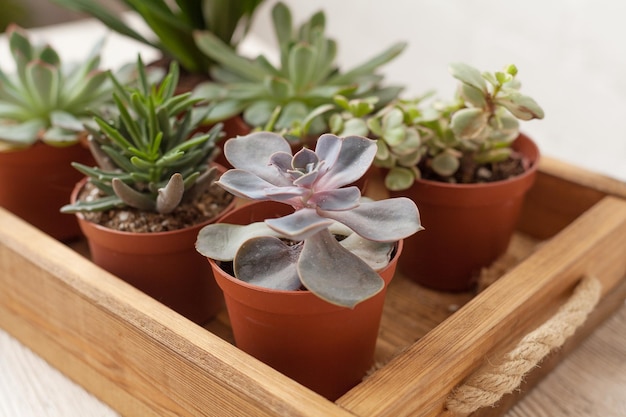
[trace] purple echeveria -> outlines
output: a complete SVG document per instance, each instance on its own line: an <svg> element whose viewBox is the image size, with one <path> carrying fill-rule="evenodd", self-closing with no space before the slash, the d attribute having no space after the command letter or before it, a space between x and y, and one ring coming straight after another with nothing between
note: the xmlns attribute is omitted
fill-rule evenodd
<svg viewBox="0 0 626 417"><path fill-rule="evenodd" d="M291 205L296 211L281 218L265 220L263 227L258 224L243 226L217 224L208 226L201 232L196 246L201 253L214 259L234 261L235 276L243 280L271 288L292 290L303 286L331 303L351 307L377 293L383 286L382 280L373 268L380 265L380 254L386 257L386 265L396 242L421 230L418 211L413 201L406 198L396 198L378 201L364 200L358 187L349 185L361 178L370 167L377 150L376 141L358 136L338 137L327 133L318 138L315 151L304 148L293 155L287 141L276 133L259 132L228 140L225 145L225 156L234 168L222 175L218 184L236 196L256 200L271 200ZM338 243L333 234L344 234L349 236ZM289 239L298 243L288 246L278 237ZM330 231L340 229L341 233Z"/></svg>

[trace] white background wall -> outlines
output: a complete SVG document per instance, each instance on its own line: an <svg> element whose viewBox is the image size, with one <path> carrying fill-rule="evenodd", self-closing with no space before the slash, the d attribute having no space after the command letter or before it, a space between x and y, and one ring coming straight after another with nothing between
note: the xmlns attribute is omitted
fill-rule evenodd
<svg viewBox="0 0 626 417"><path fill-rule="evenodd" d="M465 61L483 70L498 70L510 62L517 65L524 92L536 99L546 112L545 120L525 122L521 129L536 139L544 153L626 181L626 2L613 0L576 0L560 1L538 0L378 0L284 0L292 9L298 24L318 9L325 9L327 17L327 33L339 41L340 64L346 69L401 39L410 43L406 51L383 70L389 82L406 85L408 95L437 89L444 98L453 93L456 84L447 71L448 62ZM269 20L269 10L275 2L271 0L261 9L253 31L274 46L274 39Z"/></svg>

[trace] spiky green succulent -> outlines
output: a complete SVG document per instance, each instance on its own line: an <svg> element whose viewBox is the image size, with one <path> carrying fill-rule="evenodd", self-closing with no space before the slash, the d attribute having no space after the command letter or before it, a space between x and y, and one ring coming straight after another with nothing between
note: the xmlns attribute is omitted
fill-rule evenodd
<svg viewBox="0 0 626 417"><path fill-rule="evenodd" d="M351 127L367 125L369 137L378 138L378 150L375 161L375 165L390 169L384 181L388 189L402 190L410 187L416 179L421 177L420 166L426 165L443 180L451 181L462 166L462 159L469 159L477 166L505 160L512 154L511 144L519 135L519 120L543 119L544 115L542 108L531 98L519 92L521 85L516 78L517 68L511 64L502 71L482 73L468 64L456 63L450 65L450 73L460 82L458 92L454 100L448 103L435 100L426 100L432 93L412 99L395 101L379 111L366 114L357 114L346 107L341 116L334 115L331 132L340 135L352 133Z"/></svg>
<svg viewBox="0 0 626 417"><path fill-rule="evenodd" d="M107 105L111 105L112 84L108 78L107 71L99 69L102 41L96 44L85 60L79 63L63 63L59 55L51 45L36 45L32 43L27 32L16 25L11 25L6 32L15 66L14 72L10 74L0 70L0 148L25 148L40 140L52 146L67 146L77 143L85 130L83 124L91 119L90 111L96 111Z"/></svg>
<svg viewBox="0 0 626 417"><path fill-rule="evenodd" d="M322 11L316 13L298 27L293 27L291 10L284 4L279 2L272 9L273 26L280 51L280 63L274 66L263 54L252 60L237 54L210 32L197 32L196 41L199 48L221 65L213 68L211 75L215 82L203 84L195 91L198 96L219 101L210 115L210 121L222 120L241 113L244 119L251 127L280 132L296 129L306 124L308 129L299 129L304 134L314 135L328 131L326 112L337 108L334 97L340 95L350 98L377 96L377 105L381 107L399 94L401 87L381 87L383 76L376 73L377 69L399 55L405 47L406 43L397 43L371 59L347 71L340 71L336 63L337 43L325 35L326 17Z"/></svg>
<svg viewBox="0 0 626 417"><path fill-rule="evenodd" d="M149 82L143 63L139 57L137 64L139 87L128 87L121 84L115 77L111 76L115 89L113 96L119 114L112 118L102 115L94 117L98 127L91 132L89 143L98 167L90 167L74 162L74 167L89 177L91 182L106 196L92 201L80 201L63 207L61 211L67 213L86 211L100 211L118 207L128 206L143 210L164 213L172 212L181 202L200 192L212 183L215 171L208 166L215 149L215 143L221 131L221 125L216 125L207 133L193 135L208 112L208 107L195 106L199 100L191 97L191 93L174 95L179 75L178 65L174 62L164 80L158 86Z"/></svg>
<svg viewBox="0 0 626 417"><path fill-rule="evenodd" d="M162 0L117 0L117 5L133 11L143 20L153 33L154 37L145 37L130 26L114 12L104 6L105 2L93 0L52 0L56 3L69 9L89 14L99 20L111 29L123 35L158 49L166 56L177 60L183 68L193 73L206 73L213 63L210 58L200 51L194 42L193 35L194 30L208 30L231 47L235 47L248 30L256 9L264 0L178 0L170 2Z"/></svg>

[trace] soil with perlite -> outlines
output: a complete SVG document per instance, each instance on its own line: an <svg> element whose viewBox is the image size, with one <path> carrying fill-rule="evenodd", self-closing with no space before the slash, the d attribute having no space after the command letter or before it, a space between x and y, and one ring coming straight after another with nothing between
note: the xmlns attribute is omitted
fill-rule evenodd
<svg viewBox="0 0 626 417"><path fill-rule="evenodd" d="M434 172L429 165L429 160L427 159L418 166L422 175L422 179L450 183L486 183L500 181L522 174L531 167L529 160L520 153L514 152L505 160L496 162L480 164L476 163L471 155L464 155L460 162L460 167L454 175L450 177L443 177Z"/></svg>
<svg viewBox="0 0 626 417"><path fill-rule="evenodd" d="M181 203L172 213L164 214L153 212L142 211L131 207L117 208L99 212L83 212L85 219L108 228L125 232L151 233L177 230L192 226L215 217L221 213L231 202L234 197L215 183L202 194L193 200ZM101 192L93 185L87 182L80 195L80 200L89 201L102 196Z"/></svg>

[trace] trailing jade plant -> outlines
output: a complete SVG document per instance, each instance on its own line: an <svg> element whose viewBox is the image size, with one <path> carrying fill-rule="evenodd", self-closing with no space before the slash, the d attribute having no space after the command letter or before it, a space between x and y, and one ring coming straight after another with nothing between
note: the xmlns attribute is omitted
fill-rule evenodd
<svg viewBox="0 0 626 417"><path fill-rule="evenodd" d="M152 32L152 36L145 36L135 30L125 20L120 18L118 13L111 10L104 5L111 3L94 0L52 0L69 9L89 14L99 20L111 29L123 35L160 50L166 57L177 60L183 68L192 73L207 73L213 61L194 44L193 32L197 30L209 31L233 49L248 31L257 8L264 0L183 0L171 1L119 0L112 3L133 11L142 19Z"/></svg>
<svg viewBox="0 0 626 417"><path fill-rule="evenodd" d="M102 42L97 43L81 63L64 63L55 49L49 45L37 45L32 43L27 32L16 25L10 25L6 32L10 49L15 65L15 70L11 75L0 70L0 149L25 148L40 140L50 145L62 147L76 144L85 132L84 123L88 123L91 118L91 111L97 111L104 107L112 105L112 84L109 80L107 71L99 69Z"/></svg>
<svg viewBox="0 0 626 417"><path fill-rule="evenodd" d="M333 98L338 94L351 98L373 96L377 97L377 106L381 107L398 95L402 88L390 86L381 87L383 76L376 73L377 69L399 55L405 47L406 43L397 43L363 63L347 71L341 71L336 63L337 42L325 35L326 17L322 11L316 13L298 27L293 27L291 10L280 1L272 9L273 28L278 42L280 59L276 66L262 54L252 60L237 54L210 32L196 32L196 41L199 48L218 63L211 73L215 81L198 86L196 93L205 98L219 101L210 115L210 120L217 121L242 113L244 121L253 128L278 132L285 132L301 137L328 132L327 121L323 117L324 113L337 108Z"/></svg>
<svg viewBox="0 0 626 417"><path fill-rule="evenodd" d="M368 170L376 152L376 141L358 136L339 137L329 134L320 135L314 151L304 148L293 155L289 144L281 135L269 132L258 132L228 140L225 145L225 155L234 168L223 174L217 184L237 196L260 201L277 201L293 206L294 212L286 216L247 225L215 224L204 227L199 234L196 245L197 251L210 258L221 261L233 261L234 274L238 279L265 287L284 290L299 290L302 286L330 303L350 307L374 295L383 288L384 283L376 272L388 264L397 241L413 234L422 229L417 208L410 199L401 198L373 201L362 198L359 188L349 185L358 179Z"/></svg>
<svg viewBox="0 0 626 417"><path fill-rule="evenodd" d="M191 93L174 95L180 71L176 62L172 63L168 73L158 86L149 82L144 65L139 57L137 64L138 87L123 86L112 74L111 79L115 87L113 97L117 107L118 116L95 115L96 128L91 130L89 141L91 151L99 166L94 168L77 163L72 165L90 178L91 183L103 193L103 197L64 206L61 211L67 213L107 210L116 207L130 206L140 210L170 213L183 201L192 197L212 183L216 170L208 168L215 149L215 143L221 130L221 125L217 125L207 133L191 137L209 111L207 107L196 106L199 100L191 97Z"/></svg>
<svg viewBox="0 0 626 417"><path fill-rule="evenodd" d="M448 103L436 100L428 100L432 93L411 100L397 100L379 111L363 115L345 110L342 117L334 116L331 131L337 134L349 133L353 127L366 125L370 136L378 138L378 150L375 161L375 165L390 169L384 181L390 190L402 190L410 187L416 179L428 174L429 178L441 181L466 183L491 180L479 168L506 160L513 155L512 143L519 136L519 120L542 119L545 113L534 100L519 91L521 86L516 77L518 68L511 64L502 71L482 73L467 64L456 63L449 66L451 73L459 82L458 92L454 100Z"/></svg>

